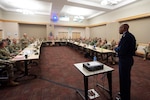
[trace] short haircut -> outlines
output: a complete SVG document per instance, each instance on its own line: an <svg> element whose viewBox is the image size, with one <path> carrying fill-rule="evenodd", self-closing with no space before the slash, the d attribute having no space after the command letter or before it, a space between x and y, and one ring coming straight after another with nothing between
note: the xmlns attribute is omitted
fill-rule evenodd
<svg viewBox="0 0 150 100"><path fill-rule="evenodd" d="M2 39L2 42L8 41L6 39Z"/></svg>
<svg viewBox="0 0 150 100"><path fill-rule="evenodd" d="M123 24L123 26L127 31L129 29L129 25L127 24Z"/></svg>
<svg viewBox="0 0 150 100"><path fill-rule="evenodd" d="M1 39L0 44L1 47L3 45L3 41Z"/></svg>

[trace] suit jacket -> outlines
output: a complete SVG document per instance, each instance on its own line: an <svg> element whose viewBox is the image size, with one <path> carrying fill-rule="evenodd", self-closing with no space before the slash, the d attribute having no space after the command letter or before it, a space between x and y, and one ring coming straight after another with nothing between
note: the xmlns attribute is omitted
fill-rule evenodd
<svg viewBox="0 0 150 100"><path fill-rule="evenodd" d="M133 35L129 32L127 30L127 32L123 34L122 38L120 40L119 44L117 48L115 48L115 50L118 54L119 59L120 58L127 57L133 57L131 56L135 55L136 47L136 40L134 36L135 35Z"/></svg>

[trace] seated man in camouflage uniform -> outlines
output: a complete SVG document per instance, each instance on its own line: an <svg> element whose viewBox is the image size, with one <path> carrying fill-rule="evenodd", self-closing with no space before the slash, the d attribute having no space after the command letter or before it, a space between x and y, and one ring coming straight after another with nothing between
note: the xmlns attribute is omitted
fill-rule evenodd
<svg viewBox="0 0 150 100"><path fill-rule="evenodd" d="M117 44L115 40L113 39L111 42L111 50L114 50Z"/></svg>
<svg viewBox="0 0 150 100"><path fill-rule="evenodd" d="M22 37L20 41L22 49L26 48L29 44L29 41L26 33L23 34L23 39Z"/></svg>
<svg viewBox="0 0 150 100"><path fill-rule="evenodd" d="M13 62L9 61L10 58L12 58L10 55L7 51L5 51L5 49L4 49L4 42L3 41L0 41L0 63L1 63L1 65L3 65L3 64L6 65L5 67L6 67L7 70L9 75L9 85L15 86L14 85L18 85L20 83L13 81L13 77L14 77L14 71L13 71ZM7 64L7 65L6 64ZM2 66L1 67L2 67Z"/></svg>
<svg viewBox="0 0 150 100"><path fill-rule="evenodd" d="M150 42L147 44L149 45L144 48L145 53L144 56L144 60L146 60L148 55L150 52Z"/></svg>
<svg viewBox="0 0 150 100"><path fill-rule="evenodd" d="M17 44L17 40L15 38L12 40L12 44L10 46L9 44L9 49L10 49L12 53L19 54L17 53L21 52L21 46L18 42Z"/></svg>
<svg viewBox="0 0 150 100"><path fill-rule="evenodd" d="M4 42L4 48L3 49L10 53L11 56L16 56L18 54L12 46L12 44L6 39L1 40Z"/></svg>
<svg viewBox="0 0 150 100"><path fill-rule="evenodd" d="M16 56L20 51L21 50L17 51L11 46L13 45L8 45L8 41L5 39L2 40L3 44L3 50L5 51L5 55L8 56L8 55L12 58ZM23 63L21 62L15 62L15 66L19 71L24 72ZM14 42L13 41L13 43L14 43Z"/></svg>
<svg viewBox="0 0 150 100"><path fill-rule="evenodd" d="M0 41L1 45L0 43L0 59L6 60L10 59L14 57L14 55L10 53L10 52L7 45L8 45L7 42L7 40L3 39L4 40Z"/></svg>

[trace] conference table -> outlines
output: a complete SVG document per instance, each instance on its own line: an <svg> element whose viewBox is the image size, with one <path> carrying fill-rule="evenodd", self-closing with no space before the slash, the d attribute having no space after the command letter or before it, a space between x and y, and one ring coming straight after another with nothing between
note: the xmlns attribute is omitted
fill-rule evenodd
<svg viewBox="0 0 150 100"><path fill-rule="evenodd" d="M56 45L59 46L66 45L68 41L66 40L45 40L47 41L42 41L42 46L52 46Z"/></svg>
<svg viewBox="0 0 150 100"><path fill-rule="evenodd" d="M84 78L84 97L82 94L78 89L77 92L78 93L79 93L81 97L85 100L88 100L88 96L89 98L88 93L88 77L101 74L105 74L106 73L107 74L108 84L109 89L108 89L104 87L98 83L97 82L97 86L99 86L105 90L109 93L111 100L112 98L112 71L114 71L114 69L104 64L103 65L103 69L94 71L89 71L85 68L83 66L84 63L96 63L99 61L89 61L91 62L86 62L78 63L74 64L75 68L77 68L79 72L83 74Z"/></svg>
<svg viewBox="0 0 150 100"><path fill-rule="evenodd" d="M91 57L96 56L98 57L96 58L101 58L102 61L106 61L108 64L109 57L112 57L112 63L115 63L113 62L116 55L116 52L113 50L106 49L90 45L80 42L76 42L71 40L60 40L62 41L58 40L55 40L51 41L53 40L49 40L47 41L43 41L43 46L52 46L50 45L55 46L59 46L66 45L71 47L76 50L80 52L83 52L83 54L87 53L91 53L90 54Z"/></svg>
<svg viewBox="0 0 150 100"><path fill-rule="evenodd" d="M35 42L31 44L20 52L18 55L11 59L11 61L15 62L24 61L24 66L25 70L24 75L17 78L16 79L16 80L25 76L34 76L36 79L36 75L32 74L29 74L28 69L28 62L34 60L38 60L40 56L40 50L42 42L38 41L35 41Z"/></svg>
<svg viewBox="0 0 150 100"><path fill-rule="evenodd" d="M110 57L115 57L116 53L114 50L111 50L98 47L90 45L88 45L84 43L75 42L71 41L72 42L68 42L69 44L70 45L74 48L82 51L86 53L88 52L91 53L92 56L96 56L99 57L100 56L102 60L106 60L108 62L109 57L112 56ZM113 61L113 58L112 59Z"/></svg>

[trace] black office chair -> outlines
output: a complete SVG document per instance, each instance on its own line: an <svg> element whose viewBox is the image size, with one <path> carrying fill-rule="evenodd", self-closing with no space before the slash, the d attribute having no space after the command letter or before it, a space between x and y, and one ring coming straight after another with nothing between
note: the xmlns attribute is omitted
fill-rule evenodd
<svg viewBox="0 0 150 100"><path fill-rule="evenodd" d="M9 80L9 76L6 66L7 66L9 65L5 63L1 63L0 61L0 86L4 83L8 81Z"/></svg>
<svg viewBox="0 0 150 100"><path fill-rule="evenodd" d="M4 80L8 79L8 75L9 77L6 67L6 65L0 65L0 80Z"/></svg>

